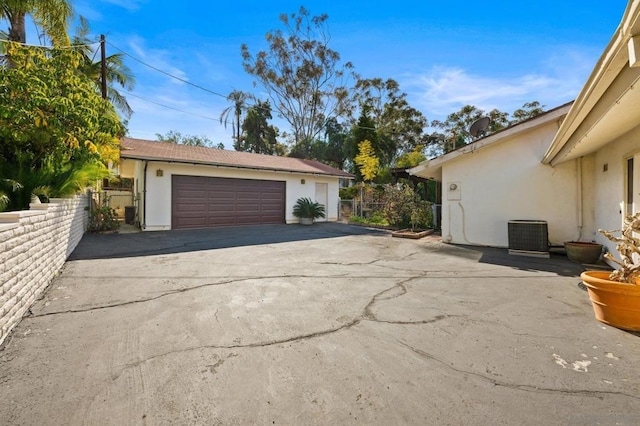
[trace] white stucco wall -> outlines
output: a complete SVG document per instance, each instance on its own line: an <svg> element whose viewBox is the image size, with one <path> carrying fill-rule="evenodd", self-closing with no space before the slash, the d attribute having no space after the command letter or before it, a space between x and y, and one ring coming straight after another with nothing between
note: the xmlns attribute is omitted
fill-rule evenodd
<svg viewBox="0 0 640 426"><path fill-rule="evenodd" d="M508 220L544 220L548 222L549 239L552 244L561 244L565 241L577 239L581 233L578 224L578 206L577 163L573 161L562 164L554 168L540 163L557 129L557 123L551 122L544 126L506 138L496 143L449 161L442 166L442 231L443 239L459 244L473 244L503 247L508 247ZM458 186L455 192L449 189L452 182Z"/></svg>
<svg viewBox="0 0 640 426"><path fill-rule="evenodd" d="M147 166L146 193L144 189L144 161L123 159L123 169L135 170L135 177L139 192L143 198L147 196L146 205L147 212L146 217L145 230L166 230L171 229L171 189L172 175L184 175L282 181L286 181L286 196L285 219L287 223L297 223L298 219L292 215L293 206L299 197L309 197L315 200L316 190L316 183L326 183L328 189L326 211L327 221L334 221L338 219L339 182L338 178L296 173L249 170L174 163L169 163L150 161ZM162 177L155 176L158 169L162 169L163 173ZM145 203L141 200L140 207L142 209ZM143 214L141 210L140 216L142 222ZM133 167L128 163L136 163Z"/></svg>
<svg viewBox="0 0 640 426"><path fill-rule="evenodd" d="M634 213L640 211L640 125L630 132L615 140L595 153L594 182L594 206L595 228L609 230L620 229L623 222L626 206L626 162L628 158L634 157L634 211L629 213ZM615 244L596 232L595 237L596 241L606 246L609 251L617 254Z"/></svg>

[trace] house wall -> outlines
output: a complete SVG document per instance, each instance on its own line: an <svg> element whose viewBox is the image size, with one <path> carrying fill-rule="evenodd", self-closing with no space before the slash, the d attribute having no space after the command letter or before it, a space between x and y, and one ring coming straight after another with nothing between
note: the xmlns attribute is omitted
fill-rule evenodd
<svg viewBox="0 0 640 426"><path fill-rule="evenodd" d="M314 176L306 174L235 169L229 168L150 161L147 167L146 176L146 193L144 189L144 161L136 160L123 160L123 169L134 169L136 182L138 186L137 192L147 198L146 205L147 213L145 230L166 230L171 229L171 187L172 175L183 175L268 180L286 181L286 208L285 219L287 223L297 223L298 219L292 215L293 206L299 197L309 197L315 200L316 190L316 183L327 183L328 191L326 211L327 221L338 221L339 179L335 177ZM158 169L163 169L162 177L155 176ZM132 167L127 162L133 162L138 163ZM142 210L145 203L141 201L140 205ZM141 211L140 219L144 217ZM304 178L305 184L300 183Z"/></svg>
<svg viewBox="0 0 640 426"><path fill-rule="evenodd" d="M508 220L544 220L548 222L549 239L552 244L561 244L565 241L577 239L581 233L578 224L578 162L568 162L553 168L540 163L557 129L557 122L551 122L544 126L506 138L500 142L464 155L443 165L442 174L443 195L442 226L443 240L459 244L473 244L503 247L508 247ZM456 190L449 189L455 183Z"/></svg>
<svg viewBox="0 0 640 426"><path fill-rule="evenodd" d="M20 320L25 313L58 273L66 260L81 239L88 224L88 212L84 210L88 202L86 195L70 199L53 199L47 204L31 204L31 210L25 211L0 213L0 343L5 339L10 331Z"/></svg>
<svg viewBox="0 0 640 426"><path fill-rule="evenodd" d="M594 158L595 163L593 178L594 184L593 188L595 229L615 230L621 228L626 210L626 162L628 158L634 157L634 167L635 171L634 182L634 204L632 213L640 211L640 125L629 132L613 141L595 153ZM595 231L595 240L606 246L607 250L617 255L616 245Z"/></svg>

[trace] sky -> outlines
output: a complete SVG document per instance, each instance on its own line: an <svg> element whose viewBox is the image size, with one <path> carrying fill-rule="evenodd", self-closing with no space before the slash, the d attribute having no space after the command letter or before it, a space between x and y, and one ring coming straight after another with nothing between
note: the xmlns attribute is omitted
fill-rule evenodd
<svg viewBox="0 0 640 426"><path fill-rule="evenodd" d="M482 1L349 1L246 1L239 2L140 0L73 0L75 11L89 20L92 35L106 34L108 55L120 51L129 55L126 60L136 79L136 87L126 96L135 113L128 123L129 137L153 139L172 130L187 135L202 135L232 150L231 127L219 123L220 113L231 104L224 98L233 90L242 90L266 98L252 77L243 70L240 47L244 42L252 53L266 49L265 33L282 28L279 15L297 12L302 5L313 15L328 14L328 28L331 35L330 47L339 53L343 62L351 62L363 78L395 79L413 107L421 111L430 120L441 120L468 103L488 112L494 108L510 113L527 102L537 100L548 110L575 99L618 26L627 4L626 0L538 0L529 2L488 0ZM206 89L202 90L154 70L147 65ZM286 125L276 120L274 124L286 131Z"/></svg>

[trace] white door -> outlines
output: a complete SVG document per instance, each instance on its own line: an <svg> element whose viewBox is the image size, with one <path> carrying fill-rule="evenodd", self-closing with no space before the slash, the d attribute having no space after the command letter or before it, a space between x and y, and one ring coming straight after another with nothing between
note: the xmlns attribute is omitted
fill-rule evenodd
<svg viewBox="0 0 640 426"><path fill-rule="evenodd" d="M316 183L315 190L315 201L325 206L325 218L320 218L316 221L326 221L329 215L328 206L328 183Z"/></svg>

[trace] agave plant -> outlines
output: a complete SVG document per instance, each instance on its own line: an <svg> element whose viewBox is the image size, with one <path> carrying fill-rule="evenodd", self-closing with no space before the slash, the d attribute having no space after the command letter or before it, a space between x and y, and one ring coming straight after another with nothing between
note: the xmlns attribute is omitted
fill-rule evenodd
<svg viewBox="0 0 640 426"><path fill-rule="evenodd" d="M295 217L312 219L323 218L325 217L325 206L317 202L311 200L311 198L304 197L298 199L295 204L293 210L293 214Z"/></svg>

